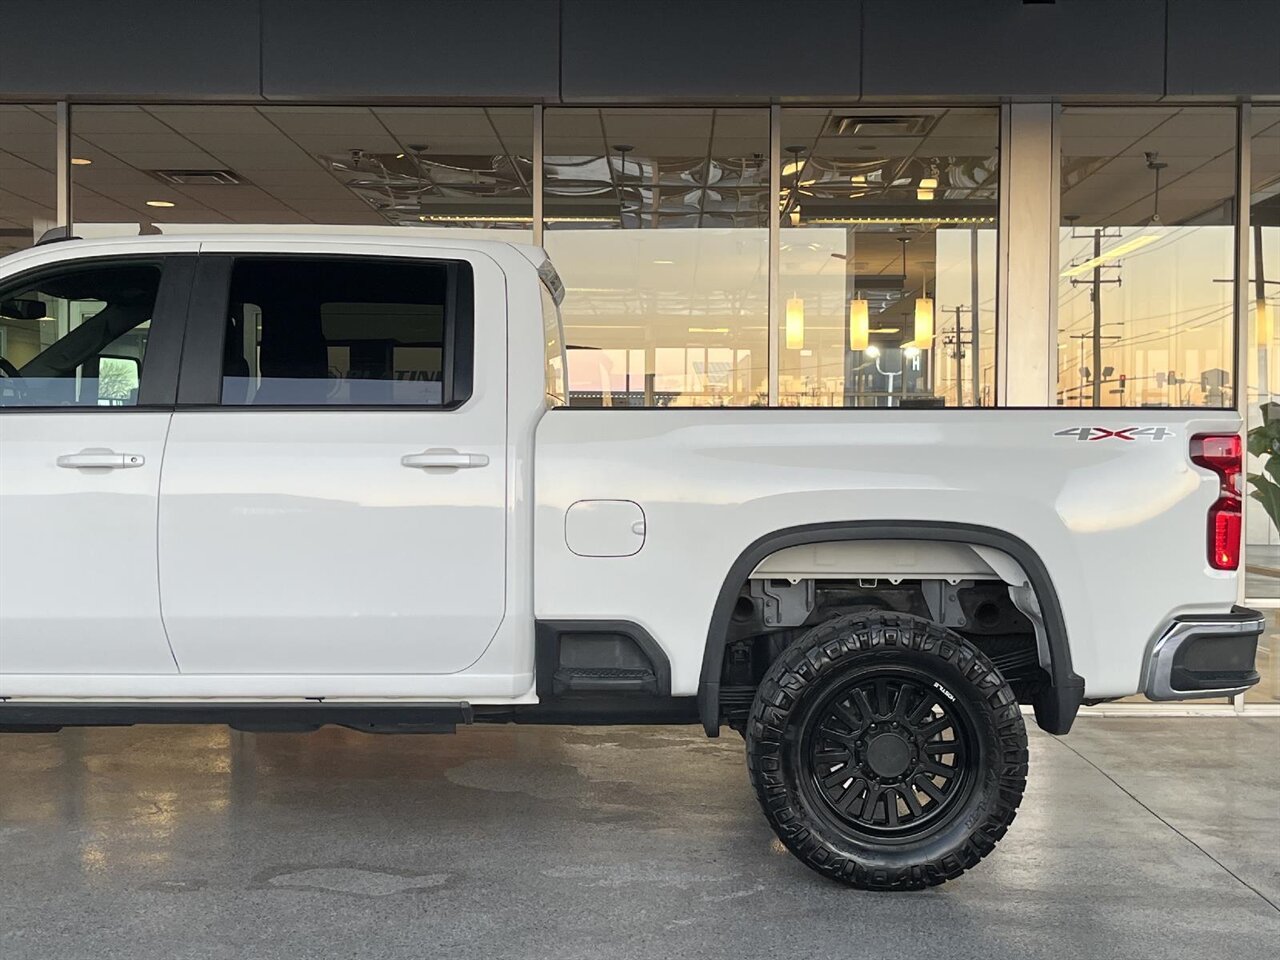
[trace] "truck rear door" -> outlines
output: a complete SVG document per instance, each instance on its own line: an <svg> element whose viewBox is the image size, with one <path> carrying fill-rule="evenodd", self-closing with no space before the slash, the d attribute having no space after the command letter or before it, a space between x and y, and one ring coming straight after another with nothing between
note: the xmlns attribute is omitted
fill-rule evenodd
<svg viewBox="0 0 1280 960"><path fill-rule="evenodd" d="M296 675L453 673L479 658L503 619L506 515L505 294L502 271L484 255L448 253L390 256L312 253L217 253L215 243L200 258L176 412L170 429L160 493L159 549L164 622L182 674ZM476 317L484 317L485 336L478 336Z"/></svg>

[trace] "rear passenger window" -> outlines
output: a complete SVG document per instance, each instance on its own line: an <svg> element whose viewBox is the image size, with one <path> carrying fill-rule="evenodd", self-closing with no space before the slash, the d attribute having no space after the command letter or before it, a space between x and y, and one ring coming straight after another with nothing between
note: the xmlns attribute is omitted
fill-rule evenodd
<svg viewBox="0 0 1280 960"><path fill-rule="evenodd" d="M311 406L405 405L434 407L460 403L469 394L471 275L467 264L458 262L266 257L238 260L233 270L225 338L221 400L226 405Z"/></svg>

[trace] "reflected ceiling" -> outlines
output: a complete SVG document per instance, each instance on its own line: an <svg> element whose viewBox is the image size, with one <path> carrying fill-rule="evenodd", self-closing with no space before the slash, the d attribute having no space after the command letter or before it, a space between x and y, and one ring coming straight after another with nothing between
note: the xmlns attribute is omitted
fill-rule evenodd
<svg viewBox="0 0 1280 960"><path fill-rule="evenodd" d="M73 154L92 163L75 168L75 205L81 222L417 224L530 226L532 214L532 111L527 108L468 108L134 105L75 106ZM768 111L741 109L561 109L546 110L547 208L553 230L574 225L763 226L767 216ZM803 167L787 170L796 155L783 151L784 203L800 203L802 220L817 219L826 203L903 205L937 167L937 204L989 203L995 179L993 130L976 135L965 111L913 108L895 110L785 109L783 146L801 146ZM1162 162L1160 208L1163 223L1220 222L1222 201L1234 190L1234 114L1230 108L1066 107L1062 119L1065 189L1061 211L1083 223L1142 224L1154 213L1154 177L1145 153ZM0 250L28 246L34 228L55 218L55 129L53 105L0 105ZM1262 203L1280 180L1280 155L1261 120L1276 109L1255 106L1254 184ZM176 185L160 182L153 170L228 169L237 174L237 184ZM173 202L171 209L147 207L148 199ZM867 118L906 116L899 125Z"/></svg>

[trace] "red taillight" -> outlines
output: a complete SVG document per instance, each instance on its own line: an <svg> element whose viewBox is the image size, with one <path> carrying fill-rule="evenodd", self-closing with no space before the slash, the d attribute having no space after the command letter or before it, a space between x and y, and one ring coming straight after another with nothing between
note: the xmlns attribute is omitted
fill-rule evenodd
<svg viewBox="0 0 1280 960"><path fill-rule="evenodd" d="M1220 570L1235 570L1239 567L1242 517L1239 499L1224 498L1218 500L1211 508L1209 514L1209 558L1211 566Z"/></svg>
<svg viewBox="0 0 1280 960"><path fill-rule="evenodd" d="M1220 497L1210 508L1208 520L1208 559L1213 569L1234 570L1239 568L1242 521L1242 508L1240 480L1242 469L1242 444L1239 435L1216 435L1202 434L1192 438L1190 451L1192 462L1217 474L1220 481Z"/></svg>

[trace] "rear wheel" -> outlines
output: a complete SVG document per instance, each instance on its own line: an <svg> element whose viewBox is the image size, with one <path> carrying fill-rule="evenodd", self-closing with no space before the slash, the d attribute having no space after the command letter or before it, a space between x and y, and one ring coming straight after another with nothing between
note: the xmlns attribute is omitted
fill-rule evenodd
<svg viewBox="0 0 1280 960"><path fill-rule="evenodd" d="M992 850L1012 821L1026 784L1027 735L1015 695L990 661L965 639L940 626L906 614L876 613L840 617L812 629L773 662L757 690L747 728L747 756L751 779L768 820L783 843L813 870L858 888L885 890L918 889L958 876Z"/></svg>

